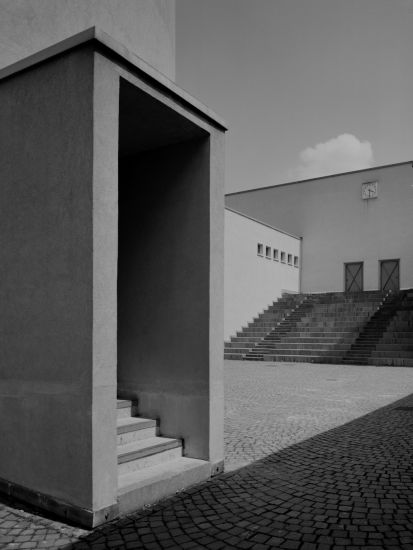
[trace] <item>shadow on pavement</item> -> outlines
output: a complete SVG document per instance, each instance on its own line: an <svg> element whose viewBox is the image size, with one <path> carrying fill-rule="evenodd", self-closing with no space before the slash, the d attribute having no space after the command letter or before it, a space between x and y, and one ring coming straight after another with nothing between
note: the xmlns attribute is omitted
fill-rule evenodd
<svg viewBox="0 0 413 550"><path fill-rule="evenodd" d="M118 548L122 549L193 548L207 548L214 550L229 548L263 550L267 548L314 550L328 550L338 548L357 549L413 549L413 394L357 419L287 448L240 469L224 474L162 502L146 511L124 517L95 530L79 541L64 548L69 550Z"/></svg>

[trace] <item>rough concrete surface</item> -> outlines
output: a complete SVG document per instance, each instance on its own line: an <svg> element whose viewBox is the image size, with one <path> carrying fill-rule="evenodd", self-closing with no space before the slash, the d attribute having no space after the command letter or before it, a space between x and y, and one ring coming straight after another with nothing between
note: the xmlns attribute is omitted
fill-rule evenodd
<svg viewBox="0 0 413 550"><path fill-rule="evenodd" d="M164 501L140 513L132 514L89 532L79 530L21 510L11 503L0 503L0 547L8 550L30 548L100 549L171 548L247 549L262 550L273 548L307 550L354 549L413 549L413 468L411 460L413 409L413 369L317 365L226 362L226 455L230 470L243 463L249 465L231 471Z"/></svg>

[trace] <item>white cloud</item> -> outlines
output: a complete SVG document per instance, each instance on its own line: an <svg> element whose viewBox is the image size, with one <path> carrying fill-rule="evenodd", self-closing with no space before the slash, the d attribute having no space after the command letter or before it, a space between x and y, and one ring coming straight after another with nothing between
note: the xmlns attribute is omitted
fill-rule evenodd
<svg viewBox="0 0 413 550"><path fill-rule="evenodd" d="M308 179L325 175L367 168L371 167L373 163L373 153L370 141L361 141L355 136L351 134L342 134L337 137L331 139L323 143L319 143L314 147L309 147L303 150L299 156L299 163L298 167L290 172L290 176L294 179Z"/></svg>

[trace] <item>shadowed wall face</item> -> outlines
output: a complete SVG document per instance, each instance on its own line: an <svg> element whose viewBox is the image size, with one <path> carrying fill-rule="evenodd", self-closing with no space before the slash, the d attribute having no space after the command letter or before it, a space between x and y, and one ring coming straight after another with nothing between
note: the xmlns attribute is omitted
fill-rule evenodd
<svg viewBox="0 0 413 550"><path fill-rule="evenodd" d="M141 153L131 158L121 160L119 183L119 264L118 287L118 388L124 395L138 395L140 414L161 417L161 431L163 435L185 437L185 455L208 459L209 401L209 328L210 311L209 274L210 252L209 138L200 138L175 145Z"/></svg>
<svg viewBox="0 0 413 550"><path fill-rule="evenodd" d="M92 352L92 239L93 53L86 50L70 54L15 76L0 83L0 142L2 146L0 200L0 300L2 313L0 319L1 378L0 383L0 478L86 508L92 506L91 443L92 372L90 368Z"/></svg>

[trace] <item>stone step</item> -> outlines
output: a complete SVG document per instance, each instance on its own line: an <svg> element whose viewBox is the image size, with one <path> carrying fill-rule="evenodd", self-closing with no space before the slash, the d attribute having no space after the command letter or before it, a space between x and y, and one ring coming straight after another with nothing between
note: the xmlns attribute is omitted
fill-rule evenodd
<svg viewBox="0 0 413 550"><path fill-rule="evenodd" d="M248 349L254 346L254 342L249 341L241 342L237 341L239 342L235 342L225 343L225 348L226 350L237 349ZM262 338L257 341L262 342Z"/></svg>
<svg viewBox="0 0 413 550"><path fill-rule="evenodd" d="M310 356L300 355L284 355L264 354L258 359L264 361L287 362L296 362L319 363L324 363L339 364L342 360L342 356L320 356L314 355ZM257 360L251 357L246 357L245 360Z"/></svg>
<svg viewBox="0 0 413 550"><path fill-rule="evenodd" d="M132 417L136 410L136 403L129 400L124 400L118 399L117 402L117 418L119 419Z"/></svg>
<svg viewBox="0 0 413 550"><path fill-rule="evenodd" d="M369 358L368 363L369 365L384 366L390 366L409 367L413 367L413 359L401 358Z"/></svg>
<svg viewBox="0 0 413 550"><path fill-rule="evenodd" d="M156 465L171 460L173 460L182 456L182 442L178 439L156 436L118 446L117 450L118 454L118 470L120 476L127 473Z"/></svg>
<svg viewBox="0 0 413 550"><path fill-rule="evenodd" d="M347 350L351 348L351 343L346 344L340 343L336 341L330 342L324 342L320 340L314 343L302 342L286 342L283 340L282 342L274 343L271 346L270 343L266 341L258 345L253 349L259 349L266 348L283 350L286 349L294 350L295 349L323 349L328 350L333 348L339 350Z"/></svg>
<svg viewBox="0 0 413 550"><path fill-rule="evenodd" d="M244 354L246 353L251 349L255 347L254 344L249 345L251 346L245 347L240 347L226 348L224 349L224 353L229 354Z"/></svg>
<svg viewBox="0 0 413 550"><path fill-rule="evenodd" d="M336 350L332 349L328 350L318 349L289 349L275 350L271 348L258 348L247 354L248 358L249 357L254 354L265 355L283 355L287 357L288 355L298 356L302 355L307 357L318 356L325 357L323 356L339 357L343 357L345 354L345 350Z"/></svg>
<svg viewBox="0 0 413 550"><path fill-rule="evenodd" d="M300 321L297 325L297 329L301 330L305 328L312 328L312 330L316 330L318 328L324 328L335 329L348 328L350 329L354 327L358 327L360 323L353 321L336 321L338 320L330 321L315 321L309 322L305 321ZM286 326L283 323L282 327Z"/></svg>
<svg viewBox="0 0 413 550"><path fill-rule="evenodd" d="M262 341L262 338L258 337L232 337L231 339L231 343L235 343L240 342L238 343L251 342L257 342Z"/></svg>
<svg viewBox="0 0 413 550"><path fill-rule="evenodd" d="M286 333L286 337L297 338L313 338L324 337L335 338L342 337L353 338L356 332L357 331L315 331L310 328L306 330L293 331Z"/></svg>
<svg viewBox="0 0 413 550"><path fill-rule="evenodd" d="M412 351L413 353L413 343L408 344L394 343L384 343L382 342L376 346L376 350L379 351Z"/></svg>
<svg viewBox="0 0 413 550"><path fill-rule="evenodd" d="M348 316L356 318L371 318L377 311L376 307L373 311L363 310L355 311L354 308L349 308L348 310L326 311L325 312L317 310L313 310L311 313L311 317L321 317L332 318L340 316Z"/></svg>
<svg viewBox="0 0 413 550"><path fill-rule="evenodd" d="M270 333L272 331L264 331L262 332L250 332L238 333L243 335L241 336L245 338L251 338L249 337L255 338L262 339Z"/></svg>
<svg viewBox="0 0 413 550"><path fill-rule="evenodd" d="M295 337L298 335L308 337L314 337L326 335L331 337L343 335L353 335L359 332L360 328L358 327L354 327L350 331L347 326L346 330L322 330L318 327L296 327L295 330L289 331L285 331L286 335ZM274 336L278 334L278 332L274 332ZM279 334L284 334L281 330Z"/></svg>
<svg viewBox="0 0 413 550"><path fill-rule="evenodd" d="M157 434L157 424L155 420L138 417L133 417L127 418L119 418L117 421L117 444L121 445L144 439L151 437L155 437Z"/></svg>
<svg viewBox="0 0 413 550"><path fill-rule="evenodd" d="M271 331L269 330L265 330L264 331L262 327L244 327L242 331L238 331L236 335L239 336L248 336L246 335L256 336L260 334L266 334Z"/></svg>
<svg viewBox="0 0 413 550"><path fill-rule="evenodd" d="M264 319L273 320L282 319L284 316L289 314L294 310L290 309L284 309L286 310L274 312L268 311L262 313L258 315L255 319L260 320L266 320Z"/></svg>
<svg viewBox="0 0 413 550"><path fill-rule="evenodd" d="M371 356L374 357L387 358L385 357L396 358L402 358L413 359L413 351L393 351L395 350L387 351L380 350L378 351L375 350L371 352Z"/></svg>
<svg viewBox="0 0 413 550"><path fill-rule="evenodd" d="M180 457L166 463L162 463L126 474L120 475L118 479L118 499L120 516L135 511L147 505L153 504L162 499L184 489L201 482L209 478L211 473L211 466L207 461L184 457Z"/></svg>
<svg viewBox="0 0 413 550"><path fill-rule="evenodd" d="M397 330L393 330L385 333L384 336L389 335L390 337L399 338L406 338L413 339L413 330L408 331L404 330L404 331Z"/></svg>
<svg viewBox="0 0 413 550"><path fill-rule="evenodd" d="M272 322L268 323L260 322L256 322L254 323L250 323L248 327L247 326L245 330L250 330L251 328L256 329L260 329L268 332L278 326L279 326L280 323L274 323Z"/></svg>
<svg viewBox="0 0 413 550"><path fill-rule="evenodd" d="M339 337L335 337L335 338L319 336L320 337L302 337L298 339L296 337L284 336L279 342L285 344L292 343L302 343L315 344L319 343L326 344L345 344L351 345L354 341L354 337L344 337L346 338ZM260 342L271 341L266 338Z"/></svg>
<svg viewBox="0 0 413 550"><path fill-rule="evenodd" d="M241 360L243 359L245 354L244 354L225 353L224 354L224 359L227 360Z"/></svg>
<svg viewBox="0 0 413 550"><path fill-rule="evenodd" d="M398 344L403 345L409 345L413 340L411 337L396 337L396 338L391 334L387 335L384 335L380 340L380 342L384 345L390 344L390 345L394 344L394 345Z"/></svg>

